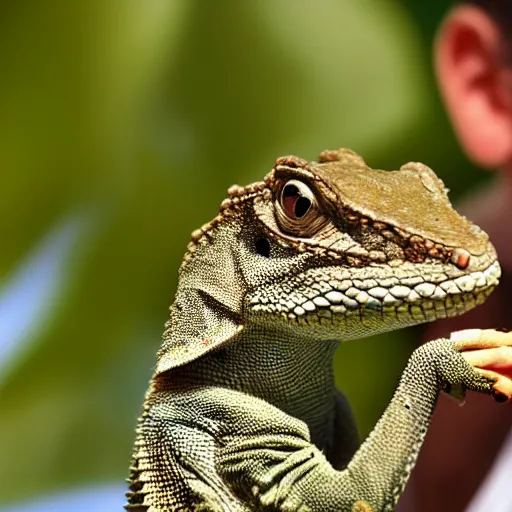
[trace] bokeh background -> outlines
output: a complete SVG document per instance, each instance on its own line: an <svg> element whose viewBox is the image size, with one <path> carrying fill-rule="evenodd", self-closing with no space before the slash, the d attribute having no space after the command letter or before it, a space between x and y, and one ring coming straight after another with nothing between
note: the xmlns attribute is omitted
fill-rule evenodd
<svg viewBox="0 0 512 512"><path fill-rule="evenodd" d="M262 0L257 2L190 0L19 0L0 4L0 511L119 510L129 465L135 425L176 284L177 269L192 230L214 217L229 185L259 180L272 166L276 156L293 153L312 160L325 148L348 147L364 155L373 168L395 169L407 161L425 161L444 179L454 200L486 180L487 174L471 166L459 151L438 97L431 69L431 47L435 29L451 3L447 0L320 0L315 2ZM342 345L336 360L337 379L353 403L362 436L367 434L384 408L416 339L414 329Z"/></svg>

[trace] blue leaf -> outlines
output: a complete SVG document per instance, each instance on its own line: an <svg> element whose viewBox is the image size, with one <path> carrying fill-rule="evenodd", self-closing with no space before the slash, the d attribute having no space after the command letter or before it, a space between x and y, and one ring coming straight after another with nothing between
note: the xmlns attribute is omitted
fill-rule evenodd
<svg viewBox="0 0 512 512"><path fill-rule="evenodd" d="M40 241L30 254L17 267L4 286L0 294L0 382L5 371L15 358L20 358L22 352L26 351L30 341L34 341L48 317L68 275L70 257L79 240L81 241L85 232L85 214L68 216Z"/></svg>
<svg viewBox="0 0 512 512"><path fill-rule="evenodd" d="M93 487L62 493L34 500L31 502L4 508L0 508L0 512L106 512L120 512L125 502L124 494L127 490L126 485L116 484Z"/></svg>

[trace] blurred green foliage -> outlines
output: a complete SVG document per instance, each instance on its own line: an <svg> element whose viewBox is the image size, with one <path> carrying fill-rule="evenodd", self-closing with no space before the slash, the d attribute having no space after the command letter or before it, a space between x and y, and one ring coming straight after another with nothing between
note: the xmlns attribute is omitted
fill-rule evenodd
<svg viewBox="0 0 512 512"><path fill-rule="evenodd" d="M136 420L175 287L177 269L192 230L214 216L229 184L259 180L279 155L293 153L313 160L321 149L347 146L362 154L374 168L396 168L406 161L421 160L434 167L453 191L452 198L477 181L478 173L461 156L438 99L430 67L431 36L447 3L441 0L429 2L428 16L421 2L390 0L326 0L307 2L261 0L257 2L181 0L91 0L83 3L60 0L23 0L0 3L0 168L3 174L0 189L0 286L12 277L27 254L52 230L70 216L78 216L77 234L65 266L65 278L51 304L50 313L29 326L22 351L0 375L0 503L75 484L125 478ZM342 345L336 361L337 379L352 400L364 436L368 432L385 405L414 342L410 331Z"/></svg>

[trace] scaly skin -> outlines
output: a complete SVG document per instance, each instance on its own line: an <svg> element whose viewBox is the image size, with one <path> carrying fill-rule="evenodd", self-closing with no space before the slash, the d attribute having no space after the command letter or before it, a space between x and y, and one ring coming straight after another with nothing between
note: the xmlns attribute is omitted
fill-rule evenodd
<svg viewBox="0 0 512 512"><path fill-rule="evenodd" d="M423 164L407 164L398 172L371 170L358 155L344 149L323 152L316 163L293 157L280 158L265 180L244 188L232 186L217 218L194 233L180 270L178 289L138 428L131 470L127 509L134 512L207 511L348 511L363 512L393 510L414 465L441 389L461 398L467 389L492 394L494 380L477 372L463 357L464 341L434 340L413 352L389 406L366 441L359 448L355 423L346 398L334 386L332 358L338 342L466 312L485 299L496 285L500 272L494 249L483 232L453 210L441 181Z"/></svg>

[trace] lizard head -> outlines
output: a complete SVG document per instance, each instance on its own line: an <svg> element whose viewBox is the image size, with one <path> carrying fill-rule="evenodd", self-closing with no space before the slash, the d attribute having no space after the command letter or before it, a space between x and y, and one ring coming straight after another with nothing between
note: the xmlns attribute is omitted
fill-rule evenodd
<svg viewBox="0 0 512 512"><path fill-rule="evenodd" d="M332 325L349 338L459 314L484 301L497 283L500 273L495 251L484 232L453 209L443 183L429 167L419 163L404 164L399 171L371 170L360 156L346 149L335 151L324 151L317 162L310 163L296 157L285 157L278 159L274 168L265 179L266 193L254 201L254 211L262 226L262 236L269 240L269 260L274 252L291 250L307 255L301 265L277 286L273 284L258 288L248 296L252 311L261 315L269 311L298 324Z"/></svg>
<svg viewBox="0 0 512 512"><path fill-rule="evenodd" d="M210 305L210 313L202 311L202 325L188 335L188 339L201 337L192 350L188 342L173 343L172 366L176 366L226 342L250 324L259 328L299 330L301 337L316 339L348 339L460 314L483 302L497 284L500 274L495 251L484 231L453 210L443 183L429 167L418 163L404 164L399 171L372 170L359 155L345 149L323 152L317 161L309 162L294 156L281 157L263 181L244 187L232 186L217 218L192 234L192 241L180 272L180 281L175 309L186 311L191 300ZM168 359L169 348L165 344L179 315L172 314L161 353L161 361ZM187 300L180 303L180 288L187 290ZM168 361L161 365L162 371L170 367Z"/></svg>

